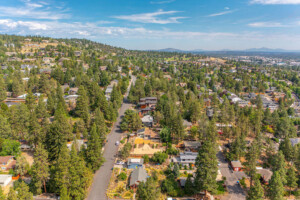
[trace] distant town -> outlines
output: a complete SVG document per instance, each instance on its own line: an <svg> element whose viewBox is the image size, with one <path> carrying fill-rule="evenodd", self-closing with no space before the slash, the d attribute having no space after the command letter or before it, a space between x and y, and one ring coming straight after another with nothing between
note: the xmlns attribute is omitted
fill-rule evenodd
<svg viewBox="0 0 300 200"><path fill-rule="evenodd" d="M281 55L205 55L187 52L145 51L137 51L114 47L84 39L57 39L46 37L32 36L0 35L0 157L1 163L0 186L0 199L13 200L17 199L32 200L56 199L65 200L131 199L144 200L185 200L216 199L223 200L298 199L300 195L300 98L300 59Z"/></svg>

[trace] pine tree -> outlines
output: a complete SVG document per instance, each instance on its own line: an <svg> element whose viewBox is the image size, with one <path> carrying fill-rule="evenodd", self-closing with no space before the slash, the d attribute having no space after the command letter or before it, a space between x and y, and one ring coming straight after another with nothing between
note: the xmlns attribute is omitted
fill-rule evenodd
<svg viewBox="0 0 300 200"><path fill-rule="evenodd" d="M270 199L275 200L283 200L284 187L283 185L281 176L279 172L277 171L275 171L271 178L269 186L269 191L268 195Z"/></svg>
<svg viewBox="0 0 300 200"><path fill-rule="evenodd" d="M246 155L246 159L247 161L245 165L250 176L250 185L252 185L252 182L256 174L256 167L258 156L258 147L256 143L257 142L253 142L250 147Z"/></svg>
<svg viewBox="0 0 300 200"><path fill-rule="evenodd" d="M36 99L31 90L29 90L27 95L26 96L25 103L27 106L29 111L32 112L34 108L35 104L35 99Z"/></svg>
<svg viewBox="0 0 300 200"><path fill-rule="evenodd" d="M44 192L47 193L46 186L46 181L48 180L49 174L49 173L48 152L45 150L42 144L38 144L34 154L34 162L32 168L32 177L34 185L35 191L37 194L41 194L42 192L42 187L44 188Z"/></svg>
<svg viewBox="0 0 300 200"><path fill-rule="evenodd" d="M173 122L173 125L171 130L174 134L178 142L179 140L180 142L181 138L182 140L185 133L184 127L183 124L183 120L180 114L178 114L175 118Z"/></svg>
<svg viewBox="0 0 300 200"><path fill-rule="evenodd" d="M52 186L54 191L62 196L61 192L65 192L68 194L63 194L65 195L69 194L68 193L68 188L70 184L70 177L69 173L70 163L70 154L69 149L68 149L66 144L62 146L62 147L57 160L54 166L54 170L52 170L51 178Z"/></svg>
<svg viewBox="0 0 300 200"><path fill-rule="evenodd" d="M2 76L0 76L0 102L1 102L6 99L6 95L7 97L6 92L6 85L4 80Z"/></svg>
<svg viewBox="0 0 300 200"><path fill-rule="evenodd" d="M58 84L56 90L56 107L57 105L58 107L59 103L65 112L66 114L67 112L67 107L65 101L63 97L63 92L61 87L60 84Z"/></svg>
<svg viewBox="0 0 300 200"><path fill-rule="evenodd" d="M264 200L264 191L258 178L255 178L254 181L254 185L251 186L246 199L249 200Z"/></svg>
<svg viewBox="0 0 300 200"><path fill-rule="evenodd" d="M42 93L48 93L50 89L49 81L47 75L44 73L42 73L39 80L39 91Z"/></svg>
<svg viewBox="0 0 300 200"><path fill-rule="evenodd" d="M104 116L100 109L101 108L97 108L95 112L94 121L95 124L97 128L97 131L100 137L100 139L105 138L107 130L107 127L105 121Z"/></svg>
<svg viewBox="0 0 300 200"><path fill-rule="evenodd" d="M287 171L287 186L290 187L290 193L291 191L291 190L297 187L298 185L297 183L298 179L296 175L296 173L294 167L290 167Z"/></svg>
<svg viewBox="0 0 300 200"><path fill-rule="evenodd" d="M198 192L203 191L208 192L206 191L213 192L214 192L217 186L216 180L218 169L217 165L218 163L216 153L216 143L211 140L206 140L201 147L198 154L196 161L196 173L195 182L194 180L195 187Z"/></svg>
<svg viewBox="0 0 300 200"><path fill-rule="evenodd" d="M8 138L12 137L12 131L10 125L5 117L0 114L0 137L3 138Z"/></svg>
<svg viewBox="0 0 300 200"><path fill-rule="evenodd" d="M193 195L194 193L194 185L192 181L191 176L188 176L187 180L186 181L184 189L184 193L189 196Z"/></svg>
<svg viewBox="0 0 300 200"><path fill-rule="evenodd" d="M102 162L102 148L101 141L98 134L97 133L97 128L95 124L94 123L91 129L90 136L90 138L89 136L86 152L86 160L87 164L91 170L96 171L101 166Z"/></svg>
<svg viewBox="0 0 300 200"><path fill-rule="evenodd" d="M180 175L179 167L177 163L176 164L175 162L173 171L175 178L178 178Z"/></svg>
<svg viewBox="0 0 300 200"><path fill-rule="evenodd" d="M52 92L48 95L47 104L47 109L51 116L54 114L55 108L55 93L54 91L50 91Z"/></svg>
<svg viewBox="0 0 300 200"><path fill-rule="evenodd" d="M0 200L6 200L6 198L4 194L3 195L3 190L1 186L0 188Z"/></svg>
<svg viewBox="0 0 300 200"><path fill-rule="evenodd" d="M16 164L15 169L16 173L20 175L20 176L22 180L22 177L26 174L28 169L29 169L29 164L24 156L19 156L16 161Z"/></svg>
<svg viewBox="0 0 300 200"><path fill-rule="evenodd" d="M141 182L139 185L137 191L137 200L155 200L159 199L160 193L160 187L156 186L158 185L156 181L152 178L148 178L146 182L147 183Z"/></svg>
<svg viewBox="0 0 300 200"><path fill-rule="evenodd" d="M63 185L61 190L60 191L60 200L70 200L69 193L68 195L67 187L64 185Z"/></svg>
<svg viewBox="0 0 300 200"><path fill-rule="evenodd" d="M11 187L8 194L7 199L8 200L19 200L18 197L18 196L15 190Z"/></svg>
<svg viewBox="0 0 300 200"><path fill-rule="evenodd" d="M43 95L42 94L39 98L38 104L35 110L36 115L38 119L44 119L48 117L47 109L46 104L44 101Z"/></svg>
<svg viewBox="0 0 300 200"><path fill-rule="evenodd" d="M23 87L22 82L15 76L13 79L12 83L12 87L13 97L16 97L22 94L24 90Z"/></svg>
<svg viewBox="0 0 300 200"><path fill-rule="evenodd" d="M272 169L273 173L276 172L278 172L281 178L283 184L284 186L287 182L286 177L286 165L283 153L281 152L283 151L279 151L274 157L273 163L272 165Z"/></svg>
<svg viewBox="0 0 300 200"><path fill-rule="evenodd" d="M281 150L284 155L286 160L289 161L295 160L294 159L294 149L289 138L285 138L283 142L280 143L279 150Z"/></svg>
<svg viewBox="0 0 300 200"><path fill-rule="evenodd" d="M33 200L33 195L29 190L29 188L27 184L23 181L18 185L17 189L16 187L17 195L18 199L27 200Z"/></svg>
<svg viewBox="0 0 300 200"><path fill-rule="evenodd" d="M46 135L46 139L47 149L49 153L49 160L52 162L56 160L57 159L63 145L65 145L67 140L67 136L65 131L67 131L67 135L69 131L64 129L66 128L65 123L69 123L65 121L63 122L64 117L62 117L52 123L49 130ZM58 120L61 119L63 120Z"/></svg>
<svg viewBox="0 0 300 200"><path fill-rule="evenodd" d="M82 86L80 86L78 92L79 97L77 99L75 111L75 114L79 117L80 117L84 120L87 125L89 121L89 101L84 87Z"/></svg>
<svg viewBox="0 0 300 200"><path fill-rule="evenodd" d="M29 122L29 126L28 131L29 129L29 141L31 145L32 143L35 148L37 144L42 142L44 141L44 137L41 134L41 128L39 123L38 122L35 112L32 112L30 115Z"/></svg>
<svg viewBox="0 0 300 200"><path fill-rule="evenodd" d="M70 155L70 166L69 170L70 178L70 183L69 194L71 199L84 199L86 196L87 190L91 183L92 179L92 173L86 166L86 164L82 158L78 156L77 151L73 143L72 148Z"/></svg>

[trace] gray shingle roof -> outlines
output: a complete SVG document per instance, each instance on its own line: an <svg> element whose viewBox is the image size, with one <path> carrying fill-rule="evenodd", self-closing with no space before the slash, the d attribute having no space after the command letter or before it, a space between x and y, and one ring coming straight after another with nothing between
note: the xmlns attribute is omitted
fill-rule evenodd
<svg viewBox="0 0 300 200"><path fill-rule="evenodd" d="M132 174L131 172L130 182L130 186L135 185L135 184L138 185L140 181L141 182L146 182L146 180L148 176L148 175L145 169L141 167L138 168L133 170Z"/></svg>

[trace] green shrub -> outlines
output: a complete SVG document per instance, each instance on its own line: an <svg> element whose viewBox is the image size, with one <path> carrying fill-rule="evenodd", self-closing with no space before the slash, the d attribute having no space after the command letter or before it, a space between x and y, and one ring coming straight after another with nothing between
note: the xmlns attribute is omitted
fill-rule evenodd
<svg viewBox="0 0 300 200"><path fill-rule="evenodd" d="M118 180L122 180L123 181L127 179L127 174L123 172L122 172L118 175L117 179L118 177Z"/></svg>

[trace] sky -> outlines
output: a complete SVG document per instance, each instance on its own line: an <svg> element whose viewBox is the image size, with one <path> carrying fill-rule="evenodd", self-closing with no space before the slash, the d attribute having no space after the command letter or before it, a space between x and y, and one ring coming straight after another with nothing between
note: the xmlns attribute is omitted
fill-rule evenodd
<svg viewBox="0 0 300 200"><path fill-rule="evenodd" d="M225 49L238 50L263 47L272 48L278 48L290 50L300 50L300 0L0 0L0 34L37 35L59 38L84 38L103 43L128 49L149 50L168 48L175 48L185 50L203 49L208 50L221 50Z"/></svg>

